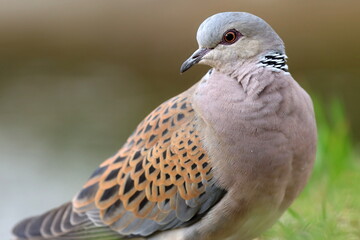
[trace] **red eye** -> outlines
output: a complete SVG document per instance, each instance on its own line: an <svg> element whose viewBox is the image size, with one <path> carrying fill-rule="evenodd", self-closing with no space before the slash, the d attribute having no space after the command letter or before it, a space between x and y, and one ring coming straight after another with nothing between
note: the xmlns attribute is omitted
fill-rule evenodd
<svg viewBox="0 0 360 240"><path fill-rule="evenodd" d="M234 29L230 30L228 30L228 31L224 33L222 41L223 44L232 44L236 42L239 38L242 35L239 32Z"/></svg>

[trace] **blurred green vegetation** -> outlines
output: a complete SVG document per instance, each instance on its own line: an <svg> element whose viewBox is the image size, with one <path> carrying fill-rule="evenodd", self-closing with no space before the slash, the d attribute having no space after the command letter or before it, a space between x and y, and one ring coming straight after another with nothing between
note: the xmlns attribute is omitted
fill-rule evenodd
<svg viewBox="0 0 360 240"><path fill-rule="evenodd" d="M356 240L360 239L360 183L360 159L359 154L354 149L351 139L351 131L344 110L343 104L338 100L334 100L329 104L327 104L328 108L319 100L314 100L318 129L318 146L317 157L311 179L303 192L291 207L275 225L260 238L262 240L328 240Z"/></svg>

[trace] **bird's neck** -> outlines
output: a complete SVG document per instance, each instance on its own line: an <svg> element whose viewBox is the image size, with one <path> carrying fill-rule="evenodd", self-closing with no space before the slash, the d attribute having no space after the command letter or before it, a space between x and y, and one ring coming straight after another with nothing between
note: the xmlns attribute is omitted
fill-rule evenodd
<svg viewBox="0 0 360 240"><path fill-rule="evenodd" d="M287 57L285 54L278 52L269 52L263 56L258 60L258 64L263 67L266 67L271 69L274 71L279 71L288 72L288 67L286 63L287 61Z"/></svg>
<svg viewBox="0 0 360 240"><path fill-rule="evenodd" d="M286 61L287 58L285 54L283 54L276 52L269 52L265 54L246 61L240 61L235 65L231 66L230 70L224 72L232 78L236 79L243 88L246 95L259 95L270 85L277 79L282 75L289 75L288 68Z"/></svg>
<svg viewBox="0 0 360 240"><path fill-rule="evenodd" d="M255 63L251 64L250 63L241 67L229 74L215 70L208 73L197 85L193 99L194 107L202 116L205 121L210 123L217 132L228 130L236 132L241 130L241 129L223 128L223 126L231 123L233 127L238 128L248 127L248 125L255 125L253 127L267 128L264 126L259 126L256 120L261 119L266 115L275 114L277 110L281 107L283 96L283 89L289 84L291 76L287 73L271 71L269 68L262 67ZM264 121L259 121L260 125Z"/></svg>

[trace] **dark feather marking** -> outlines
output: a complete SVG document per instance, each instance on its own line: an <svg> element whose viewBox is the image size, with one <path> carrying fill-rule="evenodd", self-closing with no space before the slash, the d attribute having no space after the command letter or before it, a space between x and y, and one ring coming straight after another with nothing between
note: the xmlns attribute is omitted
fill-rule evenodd
<svg viewBox="0 0 360 240"><path fill-rule="evenodd" d="M183 186L183 187L186 193L188 192L188 189L186 187L186 183L184 181Z"/></svg>
<svg viewBox="0 0 360 240"><path fill-rule="evenodd" d="M133 190L134 185L134 181L129 177L128 177L125 184L124 193L125 194L131 190L132 188Z"/></svg>
<svg viewBox="0 0 360 240"><path fill-rule="evenodd" d="M166 129L162 132L162 136L166 135L168 133L168 129Z"/></svg>
<svg viewBox="0 0 360 240"><path fill-rule="evenodd" d="M163 154L163 159L167 159L166 158L167 151L165 151L167 150L163 151L162 156Z"/></svg>
<svg viewBox="0 0 360 240"><path fill-rule="evenodd" d="M134 155L133 160L135 160L141 156L141 150L137 151Z"/></svg>
<svg viewBox="0 0 360 240"><path fill-rule="evenodd" d="M202 192L199 196L199 198L200 198L206 194L206 192Z"/></svg>
<svg viewBox="0 0 360 240"><path fill-rule="evenodd" d="M203 168L206 168L208 165L207 161L206 163L205 161L202 165Z"/></svg>
<svg viewBox="0 0 360 240"><path fill-rule="evenodd" d="M150 136L149 141L150 142L154 140L156 136L156 134L155 136L154 134Z"/></svg>
<svg viewBox="0 0 360 240"><path fill-rule="evenodd" d="M152 174L155 170L155 168L151 165L149 169L149 174Z"/></svg>
<svg viewBox="0 0 360 240"><path fill-rule="evenodd" d="M152 127L150 124L150 122L146 127L144 133L148 132L149 131L153 128Z"/></svg>
<svg viewBox="0 0 360 240"><path fill-rule="evenodd" d="M149 202L147 198L146 197L140 202L139 206L138 211L141 211L148 202Z"/></svg>
<svg viewBox="0 0 360 240"><path fill-rule="evenodd" d="M143 140L141 137L136 143L136 145L139 145Z"/></svg>
<svg viewBox="0 0 360 240"><path fill-rule="evenodd" d="M183 113L182 115L181 113L177 115L177 120L179 121L185 117Z"/></svg>
<svg viewBox="0 0 360 240"><path fill-rule="evenodd" d="M166 192L172 189L174 186L172 183L171 185L165 186L165 190Z"/></svg>
<svg viewBox="0 0 360 240"><path fill-rule="evenodd" d="M164 119L163 118L162 123L165 123L169 121L170 117Z"/></svg>
<svg viewBox="0 0 360 240"><path fill-rule="evenodd" d="M118 192L119 188L119 185L114 185L114 186L105 190L100 200L101 201L105 201L109 199L111 197Z"/></svg>
<svg viewBox="0 0 360 240"><path fill-rule="evenodd" d="M171 108L176 109L177 107L177 103L175 102L171 107Z"/></svg>
<svg viewBox="0 0 360 240"><path fill-rule="evenodd" d="M117 177L118 173L120 169L121 168L117 168L117 169L112 170L108 175L105 180L106 181L110 181Z"/></svg>
<svg viewBox="0 0 360 240"><path fill-rule="evenodd" d="M142 191L137 191L129 198L128 203L130 204L134 199L135 201L136 197L138 197L141 192Z"/></svg>
<svg viewBox="0 0 360 240"><path fill-rule="evenodd" d="M183 103L181 107L181 109L186 109L186 103Z"/></svg>
<svg viewBox="0 0 360 240"><path fill-rule="evenodd" d="M125 156L123 157L119 156L119 158L118 156L114 162L115 163L121 162L125 160L127 157Z"/></svg>
<svg viewBox="0 0 360 240"><path fill-rule="evenodd" d="M82 199L87 198L93 195L97 192L98 188L98 183L96 183L94 184L89 186L81 190L79 194L77 195L77 199L81 200Z"/></svg>
<svg viewBox="0 0 360 240"><path fill-rule="evenodd" d="M175 155L175 153L174 153L170 150L169 149L170 155L171 157Z"/></svg>
<svg viewBox="0 0 360 240"><path fill-rule="evenodd" d="M143 183L146 179L145 172L144 172L140 175L139 180L139 184Z"/></svg>
<svg viewBox="0 0 360 240"><path fill-rule="evenodd" d="M130 148L134 145L134 141L133 138L130 142L126 143L126 145L129 149Z"/></svg>
<svg viewBox="0 0 360 240"><path fill-rule="evenodd" d="M159 114L156 114L152 119L152 120L156 120L159 116Z"/></svg>
<svg viewBox="0 0 360 240"><path fill-rule="evenodd" d="M103 174L108 167L109 166L102 166L104 167L100 167L95 170L89 178L90 179L91 179L100 175Z"/></svg>
<svg viewBox="0 0 360 240"><path fill-rule="evenodd" d="M135 171L136 172L137 172L141 170L142 170L142 161L140 161L136 164Z"/></svg>
<svg viewBox="0 0 360 240"><path fill-rule="evenodd" d="M158 119L156 123L156 125L154 129L157 130L159 127L160 119Z"/></svg>
<svg viewBox="0 0 360 240"><path fill-rule="evenodd" d="M120 199L117 200L117 201L108 208L107 208L105 212L105 216L109 217L110 218L111 218L113 213L117 211L116 210L120 208L121 204L122 204Z"/></svg>
<svg viewBox="0 0 360 240"><path fill-rule="evenodd" d="M142 134L143 128L141 128L137 133L136 135L138 136Z"/></svg>

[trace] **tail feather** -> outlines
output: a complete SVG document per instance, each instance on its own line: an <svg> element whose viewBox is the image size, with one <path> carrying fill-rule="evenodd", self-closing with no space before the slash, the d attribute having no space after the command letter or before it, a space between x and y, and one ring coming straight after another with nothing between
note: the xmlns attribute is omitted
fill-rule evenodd
<svg viewBox="0 0 360 240"><path fill-rule="evenodd" d="M31 218L27 219L27 224L25 230L26 237L27 236L40 236L42 235L41 230L41 226L44 221L44 220L46 217L46 215L44 214L32 219Z"/></svg>
<svg viewBox="0 0 360 240"><path fill-rule="evenodd" d="M95 226L89 218L84 214L79 214L73 211L71 202L69 202L55 209L49 211L39 216L29 218L22 221L13 228L13 233L16 240L36 240L49 239L53 240L58 239L58 240L83 239L120 239L120 236L115 232L106 227Z"/></svg>

